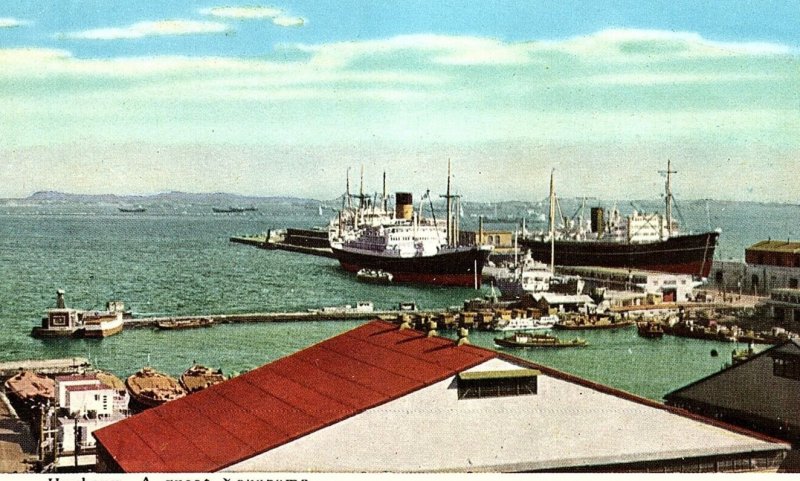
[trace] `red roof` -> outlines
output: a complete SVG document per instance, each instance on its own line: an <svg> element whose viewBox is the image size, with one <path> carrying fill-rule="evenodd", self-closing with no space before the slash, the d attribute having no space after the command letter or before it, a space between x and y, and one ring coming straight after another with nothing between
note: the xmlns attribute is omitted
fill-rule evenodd
<svg viewBox="0 0 800 481"><path fill-rule="evenodd" d="M94 374L77 374L75 375L70 375L56 376L54 380L62 382L69 381L86 381L99 380Z"/></svg>
<svg viewBox="0 0 800 481"><path fill-rule="evenodd" d="M65 387L65 390L69 392L78 391L103 390L112 390L112 388L98 381L96 384L69 385Z"/></svg>
<svg viewBox="0 0 800 481"><path fill-rule="evenodd" d="M433 384L497 356L494 352L468 345L458 346L451 340L437 337L429 338L419 331L403 330L388 322L374 321L242 375L189 396L175 400L94 432L94 436L121 468L127 472L208 472L220 470L369 409Z"/></svg>

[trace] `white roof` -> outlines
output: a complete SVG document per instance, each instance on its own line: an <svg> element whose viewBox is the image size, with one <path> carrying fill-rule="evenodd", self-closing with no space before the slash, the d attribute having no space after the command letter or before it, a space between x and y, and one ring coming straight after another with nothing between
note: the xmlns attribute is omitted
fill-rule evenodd
<svg viewBox="0 0 800 481"><path fill-rule="evenodd" d="M570 295L545 292L532 294L533 298L538 302L543 297L548 304L564 304L575 303L594 304L594 300L588 295Z"/></svg>
<svg viewBox="0 0 800 481"><path fill-rule="evenodd" d="M226 471L319 472L519 471L671 459L689 457L788 449L788 445L765 441L683 416L654 403L640 402L556 375L544 373L538 376L538 395L459 400L454 377L366 411L229 467ZM492 359L470 370L507 370L521 367L501 359Z"/></svg>

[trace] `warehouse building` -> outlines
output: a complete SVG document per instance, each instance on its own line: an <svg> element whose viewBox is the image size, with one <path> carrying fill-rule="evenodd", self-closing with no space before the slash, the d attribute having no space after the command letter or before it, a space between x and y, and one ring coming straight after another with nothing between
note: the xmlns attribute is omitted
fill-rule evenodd
<svg viewBox="0 0 800 481"><path fill-rule="evenodd" d="M702 415L711 417L786 439L795 441L800 440L800 409L798 405L800 398L800 340L794 339L763 351L744 362L732 366L670 393L665 396L667 403Z"/></svg>
<svg viewBox="0 0 800 481"><path fill-rule="evenodd" d="M94 433L98 443L98 470L109 472L207 472L226 471L293 472L481 472L584 471L748 471L777 470L790 445L746 430L704 418L508 355L378 321L373 321L208 389L149 410Z"/></svg>
<svg viewBox="0 0 800 481"><path fill-rule="evenodd" d="M731 260L713 262L710 280L710 286L729 293L763 296L767 296L771 290L785 288L800 289L800 242L767 240L756 243L745 249L745 262Z"/></svg>

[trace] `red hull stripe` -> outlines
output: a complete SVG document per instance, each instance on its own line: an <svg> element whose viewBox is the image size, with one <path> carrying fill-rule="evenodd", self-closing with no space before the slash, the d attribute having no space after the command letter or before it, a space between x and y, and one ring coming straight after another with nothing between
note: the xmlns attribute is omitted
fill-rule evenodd
<svg viewBox="0 0 800 481"><path fill-rule="evenodd" d="M475 277L472 273L458 274L435 274L407 272L392 272L394 277L393 282L408 283L420 283L447 286L475 287ZM341 266L348 272L357 272L363 267L353 264L340 262ZM477 286L481 288L481 276L477 276Z"/></svg>

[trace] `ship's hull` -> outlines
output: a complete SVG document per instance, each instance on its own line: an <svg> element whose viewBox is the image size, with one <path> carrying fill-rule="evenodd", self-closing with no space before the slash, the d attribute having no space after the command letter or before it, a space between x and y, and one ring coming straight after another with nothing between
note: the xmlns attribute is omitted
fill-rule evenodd
<svg viewBox="0 0 800 481"><path fill-rule="evenodd" d="M420 283L437 285L473 287L476 283L480 287L483 267L490 253L489 250L474 248L442 253L430 256L408 257L395 257L376 254L368 254L332 247L334 255L346 271L356 273L362 269L380 270L393 274L393 283Z"/></svg>
<svg viewBox="0 0 800 481"><path fill-rule="evenodd" d="M710 272L719 233L715 232L708 232L703 234L676 236L663 241L635 244L597 241L556 241L554 248L555 264L565 266L591 266L645 270L691 275L707 278ZM537 261L549 263L551 258L551 242L529 239L519 241L522 247L530 250L532 257Z"/></svg>
<svg viewBox="0 0 800 481"><path fill-rule="evenodd" d="M88 325L85 327L83 335L88 338L102 338L111 336L122 332L124 326L123 321L121 319L113 321L104 322L94 325Z"/></svg>

